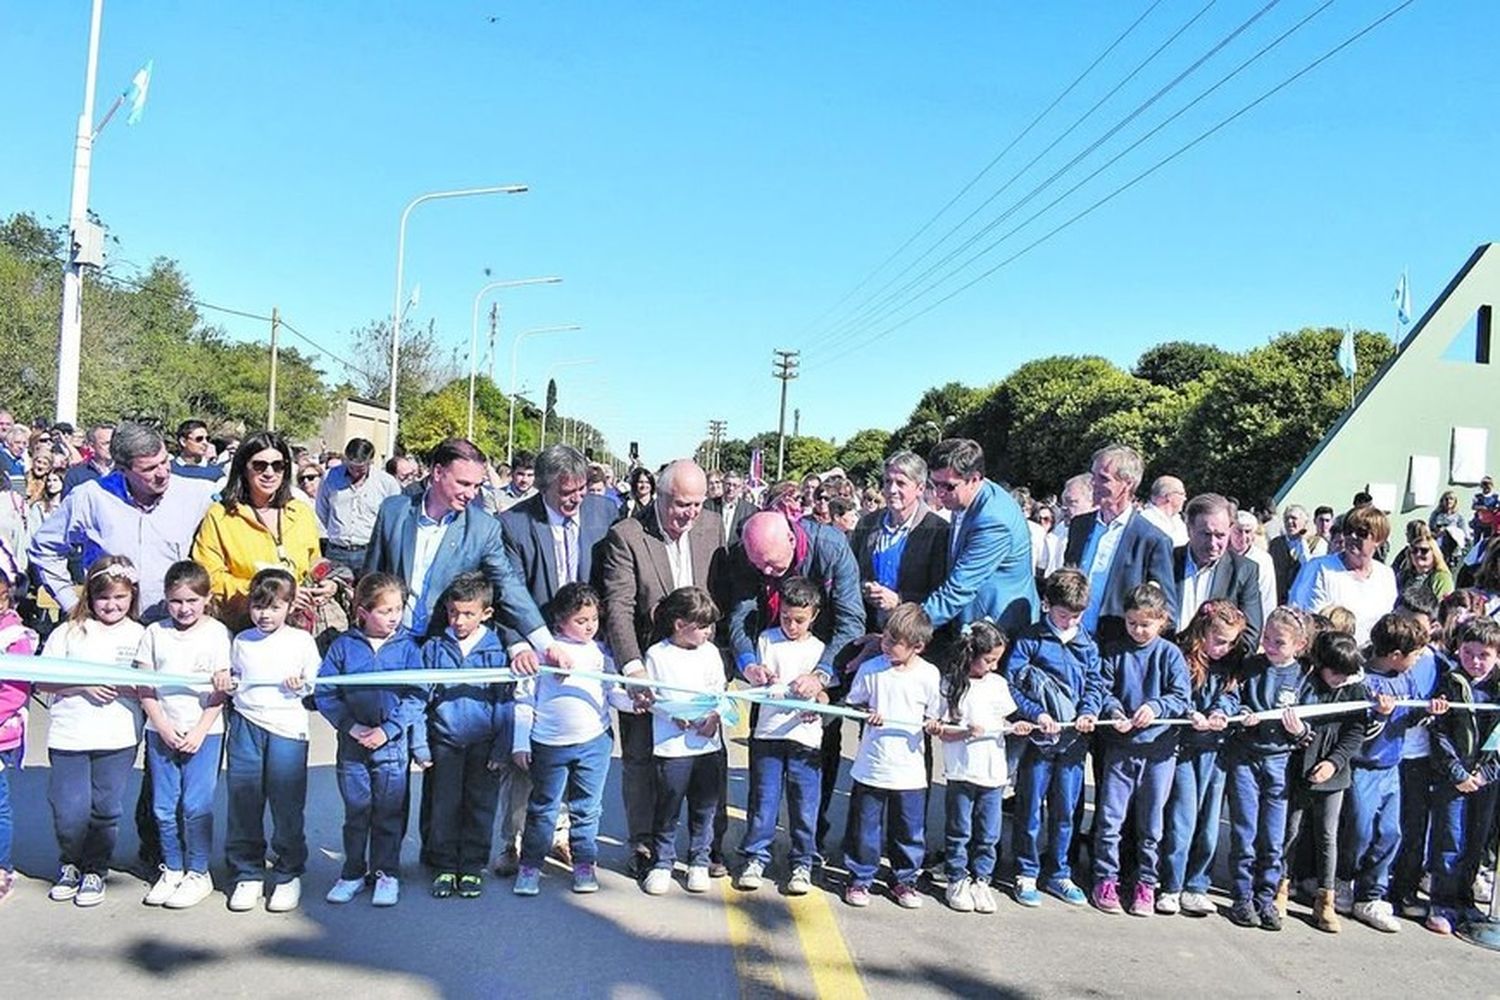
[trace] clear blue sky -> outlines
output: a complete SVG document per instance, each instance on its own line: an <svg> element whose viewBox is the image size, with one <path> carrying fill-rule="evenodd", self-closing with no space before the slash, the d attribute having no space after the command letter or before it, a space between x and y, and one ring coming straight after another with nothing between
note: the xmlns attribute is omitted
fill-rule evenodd
<svg viewBox="0 0 1500 1000"><path fill-rule="evenodd" d="M1422 0L1100 210L941 307L854 352L889 321L829 344L830 329L864 293L820 323L822 315L982 168L1143 10L1149 0L854 4L382 3L132 4L106 3L100 70L100 112L148 56L157 68L144 121L133 129L114 122L97 147L91 204L122 239L124 259L177 258L202 299L259 312L277 304L292 322L342 354L347 331L390 312L398 213L408 198L425 191L493 183L528 182L527 196L428 204L415 212L408 237L407 281L423 286L417 319L435 319L445 344L467 346L471 301L489 267L497 278L560 273L565 284L510 293L506 329L579 322L584 332L529 340L521 352L523 384L567 357L598 360L559 374L564 409L598 422L618 451L635 438L649 463L689 451L716 417L737 437L774 426L778 385L770 376L772 348L804 348L806 375L791 385L804 432L842 439L863 426L898 426L924 388L952 379L985 384L1043 353L1099 353L1126 365L1153 342L1192 337L1239 349L1307 324L1391 328L1390 290L1407 266L1418 313L1478 244L1500 237L1494 50L1500 7L1488 0ZM0 148L0 210L66 217L73 126L81 101L89 3L10 4L0 49L11 83ZM1327 51L1398 0L1340 0L1251 67L984 259L998 262ZM964 230L1000 214L1264 5L1263 0L1221 0ZM938 235L1034 157L1206 3L1165 0L928 235ZM1285 0L1003 226L1008 231L1319 5L1317 0ZM238 337L266 337L263 325L208 314Z"/></svg>

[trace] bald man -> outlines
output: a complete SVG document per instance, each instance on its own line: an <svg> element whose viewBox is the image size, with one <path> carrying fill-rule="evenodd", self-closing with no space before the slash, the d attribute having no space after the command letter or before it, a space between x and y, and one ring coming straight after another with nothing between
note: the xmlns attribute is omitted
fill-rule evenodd
<svg viewBox="0 0 1500 1000"><path fill-rule="evenodd" d="M1141 510L1142 515L1171 539L1174 546L1179 548L1189 543L1188 528L1181 513L1188 499L1182 479L1169 475L1156 477L1152 485L1149 501Z"/></svg>

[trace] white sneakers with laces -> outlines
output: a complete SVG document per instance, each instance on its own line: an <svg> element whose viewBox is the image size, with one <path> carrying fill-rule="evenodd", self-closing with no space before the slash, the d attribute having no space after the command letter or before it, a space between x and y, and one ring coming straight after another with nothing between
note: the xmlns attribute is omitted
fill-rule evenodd
<svg viewBox="0 0 1500 1000"><path fill-rule="evenodd" d="M950 908L957 912L972 912L976 909L972 889L974 884L970 879L960 878L950 882L945 892L945 901Z"/></svg>
<svg viewBox="0 0 1500 1000"><path fill-rule="evenodd" d="M208 872L187 872L163 904L167 909L185 909L196 905L208 897L214 890L212 879Z"/></svg>
<svg viewBox="0 0 1500 1000"><path fill-rule="evenodd" d="M379 907L395 906L399 899L399 881L397 877L388 875L383 872L377 872L372 900L373 905Z"/></svg>
<svg viewBox="0 0 1500 1000"><path fill-rule="evenodd" d="M150 906L163 906L173 894L184 878L184 871L168 869L162 866L158 879L152 886L144 898L144 904Z"/></svg>

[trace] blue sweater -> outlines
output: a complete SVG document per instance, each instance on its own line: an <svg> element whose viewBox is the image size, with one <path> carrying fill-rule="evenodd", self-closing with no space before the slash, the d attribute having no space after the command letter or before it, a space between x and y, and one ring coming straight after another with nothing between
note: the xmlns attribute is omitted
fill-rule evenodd
<svg viewBox="0 0 1500 1000"><path fill-rule="evenodd" d="M1045 619L1028 627L1012 645L1002 670L1022 718L1035 722L1044 712L1060 723L1072 721L1079 713L1078 706L1092 691L1095 697L1102 697L1103 685L1098 647L1082 627L1066 644ZM1053 738L1034 733L1031 740L1039 745L1056 745L1060 749L1077 740L1080 735L1070 729Z"/></svg>
<svg viewBox="0 0 1500 1000"><path fill-rule="evenodd" d="M492 743L491 760L509 761L514 724L514 684L441 684L434 687L428 710L427 724L429 740L459 747L467 747L481 742ZM424 668L438 670L504 668L508 662L504 646L495 632L487 628L477 645L465 657L458 641L449 629L427 641L420 650Z"/></svg>
<svg viewBox="0 0 1500 1000"><path fill-rule="evenodd" d="M339 755L366 758L374 763L407 761L409 733L411 754L423 760L429 759L423 713L428 695L424 688L409 686L342 687L317 685L314 693L317 709L339 733ZM319 670L320 677L422 668L421 652L411 633L403 627L381 644L378 652L362 632L352 629L334 639ZM381 727L389 741L374 751L367 751L348 734L355 724Z"/></svg>
<svg viewBox="0 0 1500 1000"><path fill-rule="evenodd" d="M1131 717L1141 706L1150 705L1158 718L1183 717L1188 713L1192 698L1188 667L1181 650L1174 644L1158 636L1142 646L1126 641L1112 646L1102 658L1103 697L1085 697L1079 713L1098 715L1101 721L1100 731L1107 739L1116 743L1142 745L1175 740L1175 727L1155 725L1122 733L1105 724L1105 720Z"/></svg>
<svg viewBox="0 0 1500 1000"><path fill-rule="evenodd" d="M1226 660L1209 664L1203 684L1191 690L1191 705L1188 714L1195 710L1207 717L1218 712L1229 718L1239 713L1240 708L1237 693L1231 682L1234 675ZM1199 731L1185 726L1181 731L1181 750L1195 753L1219 749L1226 739L1227 731Z"/></svg>
<svg viewBox="0 0 1500 1000"><path fill-rule="evenodd" d="M1424 723L1428 716L1424 709L1397 706L1390 715L1384 716L1372 709L1369 714L1370 724L1369 734L1352 761L1353 767L1367 769L1397 767L1400 763L1407 730ZM1378 695L1387 694L1399 700L1431 698L1432 691L1426 688L1425 678L1411 670L1397 674L1378 672L1375 661L1371 660L1365 675L1365 682L1372 700Z"/></svg>
<svg viewBox="0 0 1500 1000"><path fill-rule="evenodd" d="M1237 684L1237 695L1241 712L1255 713L1288 707L1297 704L1304 669L1297 661L1283 666L1272 666L1264 655L1256 654L1245 658ZM1291 752L1296 741L1285 729L1278 718L1264 719L1256 726L1236 726L1225 746L1228 750L1249 756L1267 756Z"/></svg>

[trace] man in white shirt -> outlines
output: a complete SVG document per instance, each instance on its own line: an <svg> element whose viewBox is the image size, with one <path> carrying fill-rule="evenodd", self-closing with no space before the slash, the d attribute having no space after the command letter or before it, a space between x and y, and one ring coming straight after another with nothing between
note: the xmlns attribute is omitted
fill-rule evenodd
<svg viewBox="0 0 1500 1000"><path fill-rule="evenodd" d="M396 479L382 470L372 467L375 451L373 443L366 439L356 437L349 440L344 450L344 462L328 470L318 491L315 503L316 515L326 534L325 553L328 558L350 568L357 575L361 572L378 513L384 500L400 493L402 489Z"/></svg>
<svg viewBox="0 0 1500 1000"><path fill-rule="evenodd" d="M1245 614L1248 624L1246 643L1249 648L1255 648L1263 621L1264 609L1258 565L1233 550L1236 512L1232 503L1222 495L1209 493L1196 496L1186 505L1189 542L1174 551L1174 573L1178 590L1179 608L1175 624L1179 630L1186 628L1203 604L1210 600L1228 600Z"/></svg>
<svg viewBox="0 0 1500 1000"><path fill-rule="evenodd" d="M1176 476L1164 475L1157 478L1153 483L1148 504L1142 508L1140 513L1170 538L1175 548L1188 544L1188 530L1181 513L1187 500L1184 484Z"/></svg>

